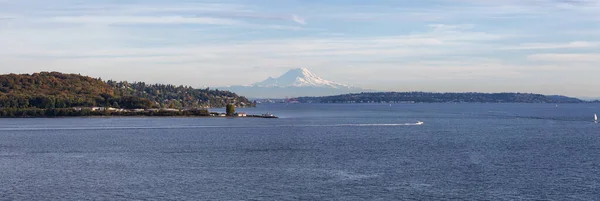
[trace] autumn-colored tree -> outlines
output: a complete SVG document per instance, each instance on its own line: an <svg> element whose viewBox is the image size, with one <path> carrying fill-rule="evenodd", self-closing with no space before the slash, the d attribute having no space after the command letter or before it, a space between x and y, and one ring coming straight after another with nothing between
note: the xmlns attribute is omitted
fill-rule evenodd
<svg viewBox="0 0 600 201"><path fill-rule="evenodd" d="M232 104L227 104L226 108L226 112L227 116L233 116L235 113L235 106Z"/></svg>

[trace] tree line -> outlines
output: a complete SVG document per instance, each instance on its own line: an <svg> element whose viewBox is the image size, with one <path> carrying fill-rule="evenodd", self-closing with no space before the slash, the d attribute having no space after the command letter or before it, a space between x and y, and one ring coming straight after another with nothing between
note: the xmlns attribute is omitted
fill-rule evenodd
<svg viewBox="0 0 600 201"><path fill-rule="evenodd" d="M0 110L0 118L24 118L47 117L71 117L94 116L160 116L164 117L171 116L182 116L199 117L210 116L209 110L203 109L197 109L177 111L158 110L156 111L152 110L136 112L118 112L106 110L102 111L93 111L89 109L58 108L50 109L26 108L25 109L19 108L5 108Z"/></svg>
<svg viewBox="0 0 600 201"><path fill-rule="evenodd" d="M434 103L454 102L477 103L582 103L586 102L575 98L560 96L548 96L539 94L521 93L440 93L418 92L374 92L372 93L367 93L347 94L334 96L318 97L303 97L296 99L299 101L305 103L368 103L372 102L376 103L401 102Z"/></svg>
<svg viewBox="0 0 600 201"><path fill-rule="evenodd" d="M250 107L255 105L247 99L232 92L208 89L197 89L187 86L178 86L162 84L147 84L143 82L130 83L126 82L118 82L110 80L106 82L99 78L93 78L76 74L66 74L55 72L43 72L31 74L16 74L0 75L0 108L7 109L11 108L20 109L35 108L40 109L55 109L77 107L111 107L129 109L168 108L179 108L224 107L228 104L233 104L239 107Z"/></svg>
<svg viewBox="0 0 600 201"><path fill-rule="evenodd" d="M189 86L178 86L166 84L147 84L143 82L136 82L132 83L126 82L118 82L110 80L106 83L113 88L116 96L134 96L148 99L155 103L156 106L160 108L187 108L210 107L224 107L228 104L233 104L238 107L247 107L256 106L246 98L238 95L232 92L220 90L211 90L210 88L200 89L196 89Z"/></svg>

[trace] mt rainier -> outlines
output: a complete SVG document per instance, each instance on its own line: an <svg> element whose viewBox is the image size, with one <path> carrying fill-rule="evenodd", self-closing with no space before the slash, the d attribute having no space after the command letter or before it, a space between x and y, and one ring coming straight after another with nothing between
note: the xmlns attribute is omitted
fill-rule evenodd
<svg viewBox="0 0 600 201"><path fill-rule="evenodd" d="M312 96L325 96L360 92L365 90L359 88L323 79L305 68L299 68L297 69L293 69L276 78L270 77L264 81L245 86L218 87L220 88L218 89L231 91L247 97L256 98L278 98L289 97Z"/></svg>
<svg viewBox="0 0 600 201"><path fill-rule="evenodd" d="M314 74L307 69L303 68L300 68L291 70L279 77L275 78L269 77L267 80L253 84L252 86L261 87L317 87L340 88L350 88L350 86L326 80Z"/></svg>

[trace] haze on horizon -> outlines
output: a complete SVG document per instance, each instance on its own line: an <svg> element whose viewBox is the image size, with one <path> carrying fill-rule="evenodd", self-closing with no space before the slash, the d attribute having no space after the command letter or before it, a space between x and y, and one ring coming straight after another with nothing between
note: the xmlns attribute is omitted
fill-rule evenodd
<svg viewBox="0 0 600 201"><path fill-rule="evenodd" d="M600 67L600 0L399 0L347 1L333 0L311 1L271 0L197 0L151 0L147 1L71 0L0 0L0 73L29 73L43 71L56 71L81 74L108 79L191 85L195 87L210 86L245 85L261 81L269 77L276 77L293 68L307 68L325 79L369 89L384 91L485 92L527 92L585 97L600 97Z"/></svg>

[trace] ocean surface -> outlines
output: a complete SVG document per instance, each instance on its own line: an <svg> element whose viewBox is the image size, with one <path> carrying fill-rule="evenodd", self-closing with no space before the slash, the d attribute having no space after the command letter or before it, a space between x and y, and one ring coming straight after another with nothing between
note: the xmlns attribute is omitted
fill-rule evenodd
<svg viewBox="0 0 600 201"><path fill-rule="evenodd" d="M278 119L178 118L67 118L45 119L0 119L0 200L558 200L600 200L600 124L593 124L593 113L600 113L600 105L596 104L383 104L266 104L258 107L238 110L254 114L270 112L282 118ZM424 121L424 125L414 125L418 121Z"/></svg>

